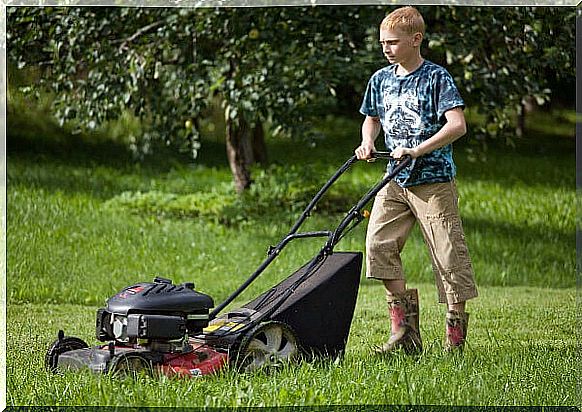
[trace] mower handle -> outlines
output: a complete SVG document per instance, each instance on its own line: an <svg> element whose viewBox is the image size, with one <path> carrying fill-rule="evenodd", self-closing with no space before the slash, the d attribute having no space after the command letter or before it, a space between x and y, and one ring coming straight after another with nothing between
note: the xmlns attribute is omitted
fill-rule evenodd
<svg viewBox="0 0 582 412"><path fill-rule="evenodd" d="M295 234L307 217L308 217L315 206L331 186L337 181L339 177L349 169L353 164L359 160L365 160L372 163L376 159L383 159L400 161L402 159L396 159L391 156L389 152L376 151L371 153L372 157L369 159L358 159L356 155L352 155L334 174L324 185L314 197L305 209L300 217L291 229L289 234ZM410 158L407 154L403 159Z"/></svg>
<svg viewBox="0 0 582 412"><path fill-rule="evenodd" d="M330 237L327 243L323 249L323 252L327 254L331 254L336 244L341 240L343 233L354 220L356 225L363 220L364 217L361 212L367 203L377 195L381 189L385 186L397 175L405 168L410 165L413 159L410 155L406 155L401 158L397 159L394 158L385 152L379 152L382 154L376 158L385 158L398 161L382 179L368 191L346 215L342 221L337 227Z"/></svg>
<svg viewBox="0 0 582 412"><path fill-rule="evenodd" d="M383 159L400 161L405 159L407 155L406 155L402 158L398 158L398 159L391 156L390 152L377 151L371 153L371 158L365 160L370 161L374 161L377 159Z"/></svg>
<svg viewBox="0 0 582 412"><path fill-rule="evenodd" d="M373 152L371 159L383 159L394 160L398 162L389 175L376 185L351 209L335 231L323 231L303 233L297 233L298 229L309 216L314 207L327 191L338 179L338 178L350 168L352 164L359 160L356 155L351 156L334 174L324 185L314 197L305 209L302 214L285 237L281 240L277 246L271 246L266 259L252 275L232 294L224 301L215 308L209 315L210 320L214 319L220 312L246 289L270 264L279 254L286 245L291 241L298 238L319 237L328 237L326 244L320 253L314 259L312 263L318 261L320 257L324 254L332 253L334 247L340 239L342 233L351 221L361 216L360 211L369 200L390 180L401 170L409 164L412 159L408 154L401 159L396 159L391 156L389 152Z"/></svg>
<svg viewBox="0 0 582 412"><path fill-rule="evenodd" d="M401 158L394 158L391 154L390 152L382 151L374 151L370 153L370 158L366 159L358 159L356 155L353 155L348 161L354 162L360 160L364 160L368 162L373 162L377 159L381 159L398 161L402 161L406 159L408 157L410 157L410 155L406 155Z"/></svg>

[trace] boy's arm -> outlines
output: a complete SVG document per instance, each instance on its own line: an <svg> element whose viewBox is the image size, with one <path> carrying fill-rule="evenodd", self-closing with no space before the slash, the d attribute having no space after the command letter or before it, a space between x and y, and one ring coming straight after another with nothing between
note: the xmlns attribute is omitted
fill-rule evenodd
<svg viewBox="0 0 582 412"><path fill-rule="evenodd" d="M463 110L459 107L447 111L444 115L447 121L443 127L438 132L415 148L408 148L398 147L390 154L395 158L400 158L405 155L409 155L413 158L421 156L452 143L466 133L466 125Z"/></svg>
<svg viewBox="0 0 582 412"><path fill-rule="evenodd" d="M358 159L370 159L372 153L375 149L374 143L379 134L381 130L381 126L379 117L366 116L361 129L362 141L359 147L355 149L355 153Z"/></svg>

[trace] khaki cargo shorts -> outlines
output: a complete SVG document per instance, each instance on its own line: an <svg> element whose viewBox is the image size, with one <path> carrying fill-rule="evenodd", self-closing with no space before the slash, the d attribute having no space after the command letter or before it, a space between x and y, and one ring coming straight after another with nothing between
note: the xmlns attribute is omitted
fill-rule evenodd
<svg viewBox="0 0 582 412"><path fill-rule="evenodd" d="M451 304L462 302L477 296L474 274L465 239L458 208L458 197L455 182L438 183L402 188L392 180L377 194L374 202L367 231L366 250L366 277L383 280L405 280L400 254L413 225L418 221L425 241L429 249L438 292L439 302Z"/></svg>

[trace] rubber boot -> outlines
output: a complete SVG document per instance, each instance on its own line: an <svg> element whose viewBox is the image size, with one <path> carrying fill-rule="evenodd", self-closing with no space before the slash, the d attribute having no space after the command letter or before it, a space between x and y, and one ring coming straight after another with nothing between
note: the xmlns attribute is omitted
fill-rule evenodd
<svg viewBox="0 0 582 412"><path fill-rule="evenodd" d="M380 347L376 348L375 352L381 354L387 354L402 349L408 354L417 354L422 352L422 342L419 329L419 308L418 293L417 289L409 289L401 293L393 294L387 294L388 309L391 321L391 334L389 340Z"/></svg>
<svg viewBox="0 0 582 412"><path fill-rule="evenodd" d="M444 351L447 352L462 351L466 340L468 324L469 314L465 312L452 311L448 311L446 315L446 336L444 346Z"/></svg>

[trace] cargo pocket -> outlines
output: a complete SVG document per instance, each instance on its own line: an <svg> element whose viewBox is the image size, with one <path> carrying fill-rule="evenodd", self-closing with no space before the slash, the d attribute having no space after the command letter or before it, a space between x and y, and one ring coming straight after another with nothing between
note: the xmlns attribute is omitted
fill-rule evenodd
<svg viewBox="0 0 582 412"><path fill-rule="evenodd" d="M402 279L403 275L402 264L397 242L395 241L384 241L369 244L367 250L367 256L366 260L367 266L366 276L369 278L384 279Z"/></svg>
<svg viewBox="0 0 582 412"><path fill-rule="evenodd" d="M427 216L431 238L430 240L431 248L441 270L448 271L470 264L469 260L468 251L459 217L447 217L440 215L435 216Z"/></svg>

